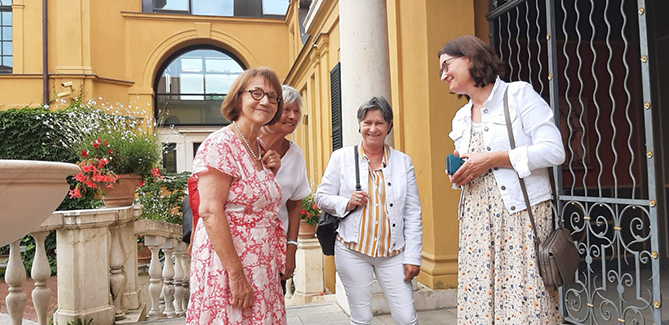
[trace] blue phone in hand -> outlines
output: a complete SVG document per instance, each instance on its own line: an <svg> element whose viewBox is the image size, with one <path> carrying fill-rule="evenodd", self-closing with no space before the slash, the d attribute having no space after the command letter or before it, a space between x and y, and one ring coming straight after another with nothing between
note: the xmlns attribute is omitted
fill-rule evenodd
<svg viewBox="0 0 669 325"><path fill-rule="evenodd" d="M447 173L448 175L452 175L461 167L464 162L463 158L458 157L451 153L447 155L446 161Z"/></svg>

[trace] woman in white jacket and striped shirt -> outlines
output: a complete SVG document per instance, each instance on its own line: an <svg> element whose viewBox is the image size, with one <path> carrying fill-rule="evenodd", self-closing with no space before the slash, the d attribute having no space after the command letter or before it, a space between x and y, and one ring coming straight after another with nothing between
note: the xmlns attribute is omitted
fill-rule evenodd
<svg viewBox="0 0 669 325"><path fill-rule="evenodd" d="M335 264L345 289L351 314L351 324L371 324L372 317L371 298L371 288L374 273L387 298L393 318L397 324L418 324L413 301L411 280L418 275L421 263L422 237L421 211L413 165L410 158L405 154L389 147L384 141L392 126L393 115L389 103L382 97L372 97L359 108L357 113L362 141L358 146L341 148L333 153L315 195L315 202L322 210L341 218L335 248ZM362 189L355 191L356 180L355 155L354 149L358 151L359 178Z"/></svg>

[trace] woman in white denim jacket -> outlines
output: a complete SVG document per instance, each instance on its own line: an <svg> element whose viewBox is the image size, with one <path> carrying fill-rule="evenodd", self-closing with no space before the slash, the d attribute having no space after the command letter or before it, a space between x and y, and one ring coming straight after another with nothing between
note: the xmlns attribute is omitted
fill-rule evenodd
<svg viewBox="0 0 669 325"><path fill-rule="evenodd" d="M503 71L503 63L490 46L474 36L462 36L447 43L439 52L440 75L442 80L448 83L450 92L469 97L469 102L456 112L449 135L455 145L454 154L465 159L464 164L449 178L454 185L462 188L458 217L460 221L460 231L458 285L458 323L495 324L556 324L560 317L556 290L545 287L535 261L534 235L518 178L524 178L540 241L545 239L552 229L551 190L547 167L560 164L564 161L565 155L560 133L555 124L553 112L543 99L525 82L506 83L499 78ZM516 147L511 150L504 113L504 94L507 89L510 116Z"/></svg>
<svg viewBox="0 0 669 325"><path fill-rule="evenodd" d="M351 146L334 151L315 194L315 203L323 210L342 219L339 225L337 240L335 246L335 264L345 289L351 314L351 324L371 324L372 318L371 297L371 287L374 272L387 298L393 318L397 324L418 324L414 306L411 280L418 275L421 262L422 240L422 228L421 211L413 165L409 156L386 145L384 141L392 126L392 110L387 101L381 97L373 97L358 109L357 116L363 141L357 146L361 191L356 191L355 149Z"/></svg>

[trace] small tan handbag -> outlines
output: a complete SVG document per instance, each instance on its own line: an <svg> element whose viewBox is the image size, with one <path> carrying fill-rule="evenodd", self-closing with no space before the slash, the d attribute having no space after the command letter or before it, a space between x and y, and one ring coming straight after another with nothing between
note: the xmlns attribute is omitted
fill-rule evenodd
<svg viewBox="0 0 669 325"><path fill-rule="evenodd" d="M526 205L534 235L535 250L540 273L546 287L553 287L557 288L572 280L578 268L579 262L579 254L569 230L565 228L562 222L559 223L557 228L551 232L549 236L542 243L538 236L530 202L524 180L519 177L520 184ZM508 105L508 85L504 94L504 112L511 149L515 149L515 140L513 134ZM549 169L549 177L551 177Z"/></svg>

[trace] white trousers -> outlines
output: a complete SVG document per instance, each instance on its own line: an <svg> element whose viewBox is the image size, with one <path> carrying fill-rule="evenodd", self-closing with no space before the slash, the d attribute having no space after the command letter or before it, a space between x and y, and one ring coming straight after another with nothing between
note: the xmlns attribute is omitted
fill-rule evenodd
<svg viewBox="0 0 669 325"><path fill-rule="evenodd" d="M404 278L403 253L393 257L381 257L375 258L350 250L338 241L335 242L335 265L345 289L351 315L350 320L351 324L372 324L372 295L371 290L374 273L388 301L392 316L396 324L418 324L414 303L412 286L411 281L405 282Z"/></svg>

